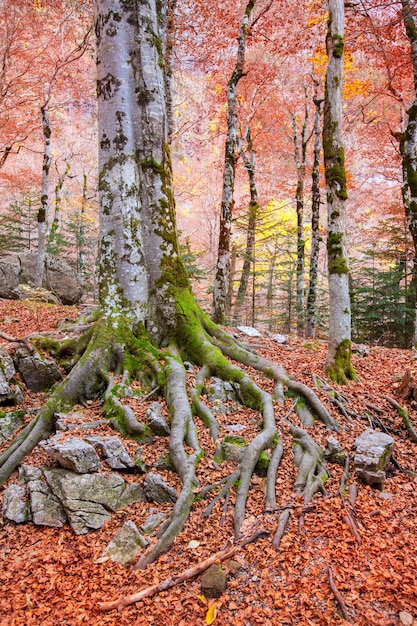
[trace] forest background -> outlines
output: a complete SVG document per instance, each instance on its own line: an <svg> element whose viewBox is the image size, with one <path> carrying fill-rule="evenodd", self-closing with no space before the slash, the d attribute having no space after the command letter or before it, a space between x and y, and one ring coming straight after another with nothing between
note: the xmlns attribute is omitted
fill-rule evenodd
<svg viewBox="0 0 417 626"><path fill-rule="evenodd" d="M281 2L261 3L255 23L247 33L244 72L237 87L237 143L231 257L230 323L252 324L271 331L304 333L311 244L311 176L313 168L315 103L323 99L327 57L325 47L328 11L322 2ZM91 2L3 1L1 17L0 172L1 197L0 248L3 253L36 248L38 209L43 205L47 214L48 251L70 260L90 295L95 296L96 241L98 235L95 68ZM410 47L401 16L401 3L361 2L346 5L345 63L343 112L348 196L347 242L350 265L353 341L407 348L412 343L415 299L413 274L415 255L404 212L399 134L404 130L413 95ZM181 1L175 5L174 90L172 148L177 215L183 254L199 301L209 312L217 250L227 116L226 89L236 63L238 33L245 5L225 0L213 10L204 3ZM325 238L326 230L324 168L321 162L320 252L317 300L317 333L325 335L328 311ZM247 241L251 223L251 200L247 162L253 163L256 176L257 207L253 247L248 254ZM250 272L244 298L238 302L245 260ZM302 303L298 301L300 241L302 246ZM49 182L45 190L43 173L45 158L49 158ZM301 205L302 233L297 242L297 213Z"/></svg>

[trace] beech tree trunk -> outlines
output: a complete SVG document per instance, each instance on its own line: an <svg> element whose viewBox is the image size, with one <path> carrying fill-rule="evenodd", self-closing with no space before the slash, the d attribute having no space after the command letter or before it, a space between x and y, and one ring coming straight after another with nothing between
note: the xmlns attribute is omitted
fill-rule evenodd
<svg viewBox="0 0 417 626"><path fill-rule="evenodd" d="M343 0L329 0L329 14L326 44L328 63L326 78L324 109L323 144L327 199L328 225L327 247L330 312L329 318L328 349L326 364L326 373L332 380L342 383L356 376L351 364L351 313L349 287L349 272L345 241L346 237L346 202L347 198L345 162L342 132L342 87L344 56L344 24L345 20Z"/></svg>
<svg viewBox="0 0 417 626"><path fill-rule="evenodd" d="M250 158L242 151L242 155L249 178L250 195L250 199L248 211L248 221L244 259L238 291L236 299L234 315L235 321L239 321L241 313L241 309L246 296L248 287L251 267L253 261L255 242L255 230L259 205L258 204L258 197L255 174L256 158L252 142L251 135L249 130L247 136L247 140Z"/></svg>
<svg viewBox="0 0 417 626"><path fill-rule="evenodd" d="M41 109L44 144L43 164L42 175L42 183L40 205L37 216L38 232L37 257L35 283L35 287L41 287L43 281L47 239L47 224L49 196L49 178L51 163L51 130L48 107L47 101Z"/></svg>
<svg viewBox="0 0 417 626"><path fill-rule="evenodd" d="M414 84L414 98L412 103L407 112L407 124L404 132L400 134L400 148L402 156L403 184L402 194L406 217L408 225L413 242L415 251L413 272L415 282L417 278L417 27L414 11L409 0L402 0L402 14L407 36L410 42ZM414 324L413 345L417 346L417 298L415 298L416 308L414 318Z"/></svg>
<svg viewBox="0 0 417 626"><path fill-rule="evenodd" d="M230 274L230 247L232 220L236 157L237 129L237 101L236 92L238 84L243 75L246 39L249 20L256 0L249 0L241 24L238 39L238 48L236 65L227 86L227 103L228 107L227 126L227 133L225 147L225 156L219 232L218 252L215 275L213 298L213 320L218 323L223 324L226 320L230 303L228 299Z"/></svg>
<svg viewBox="0 0 417 626"><path fill-rule="evenodd" d="M296 281L296 306L297 332L298 336L303 336L305 317L305 310L304 301L305 291L304 278L305 256L304 221L304 186L306 163L306 153L308 141L307 136L307 129L309 113L307 94L307 89L305 89L305 106L304 117L300 137L298 136L297 123L297 119L293 115L293 137L295 153L295 162L297 174L296 197L297 229L297 258Z"/></svg>
<svg viewBox="0 0 417 626"><path fill-rule="evenodd" d="M159 341L166 337L175 319L174 302L168 291L174 279L189 285L179 254L176 232L174 203L171 190L171 165L167 142L168 130L165 93L167 83L164 70L164 36L166 17L166 3L150 0L142 1L139 15L135 4L112 0L96 0L97 18L97 78L99 133L100 254L99 277L99 301L105 317L129 319L132 329L140 323L145 326L152 337Z"/></svg>
<svg viewBox="0 0 417 626"><path fill-rule="evenodd" d="M306 312L306 325L305 334L306 338L314 338L316 330L317 287L319 247L320 240L319 227L321 195L320 192L320 159L321 137L321 106L322 100L318 100L317 95L314 97L315 111L314 134L314 157L312 175L312 191L311 238L311 251L310 260L309 283Z"/></svg>

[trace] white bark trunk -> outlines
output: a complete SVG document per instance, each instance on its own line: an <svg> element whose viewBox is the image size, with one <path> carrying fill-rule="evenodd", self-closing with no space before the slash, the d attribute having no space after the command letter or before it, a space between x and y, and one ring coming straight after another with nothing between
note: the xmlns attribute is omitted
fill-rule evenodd
<svg viewBox="0 0 417 626"><path fill-rule="evenodd" d="M48 105L47 103L41 108L44 145L43 166L42 175L41 198L37 219L38 225L38 233L37 256L36 266L35 287L42 287L44 273L47 239L47 225L49 197L49 177L51 162L51 130L49 116Z"/></svg>
<svg viewBox="0 0 417 626"><path fill-rule="evenodd" d="M115 0L96 0L96 12L99 124L100 257L100 277L99 294L103 313L108 316L128 315L134 325L140 322L146 323L151 333L160 334L161 326L157 319L163 308L167 314L174 303L168 292L167 280L160 279L165 268L170 267L173 273L178 273L175 264L179 257L175 226L174 206L171 188L171 168L167 143L167 124L165 100L164 51L163 47L167 3L156 0L143 0L138 4Z"/></svg>

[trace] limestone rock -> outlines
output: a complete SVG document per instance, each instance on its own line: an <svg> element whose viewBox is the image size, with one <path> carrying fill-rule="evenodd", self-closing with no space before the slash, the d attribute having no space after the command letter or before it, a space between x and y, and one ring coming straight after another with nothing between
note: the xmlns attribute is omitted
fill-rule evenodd
<svg viewBox="0 0 417 626"><path fill-rule="evenodd" d="M15 373L15 368L12 359L5 349L0 348L0 404L19 404L18 399L15 399L15 392L9 384Z"/></svg>
<svg viewBox="0 0 417 626"><path fill-rule="evenodd" d="M237 329L242 333L250 337L261 337L261 333L256 329L252 327L248 326L238 326Z"/></svg>
<svg viewBox="0 0 417 626"><path fill-rule="evenodd" d="M41 446L53 460L57 462L63 467L74 471L80 474L95 472L101 467L101 462L93 446L82 440L74 437L61 441L59 435L51 438L46 442L40 444Z"/></svg>
<svg viewBox="0 0 417 626"><path fill-rule="evenodd" d="M146 476L144 482L144 489L148 500L152 501L158 504L169 502L175 503L177 499L176 489L166 484L162 477L158 474L150 472Z"/></svg>
<svg viewBox="0 0 417 626"><path fill-rule="evenodd" d="M132 521L128 520L124 524L119 531L104 550L103 556L109 556L112 561L126 565L134 560L141 548L146 547L148 542L139 531L136 526Z"/></svg>
<svg viewBox="0 0 417 626"><path fill-rule="evenodd" d="M141 527L142 532L146 535L147 534L151 534L168 516L164 513L161 512L157 513L153 513L149 515Z"/></svg>
<svg viewBox="0 0 417 626"><path fill-rule="evenodd" d="M37 525L52 527L62 527L65 523L67 519L64 508L58 498L52 492L48 485L40 479L28 481L27 487L30 499L30 506L33 522Z"/></svg>
<svg viewBox="0 0 417 626"><path fill-rule="evenodd" d="M134 463L127 452L125 447L119 437L115 436L108 437L90 436L85 438L85 439L99 450L107 464L113 469L117 469L121 470L126 469L130 469L134 467Z"/></svg>
<svg viewBox="0 0 417 626"><path fill-rule="evenodd" d="M208 598L217 598L221 596L226 589L226 571L222 568L220 564L214 564L207 569L201 576L201 592Z"/></svg>
<svg viewBox="0 0 417 626"><path fill-rule="evenodd" d="M5 413L0 412L0 443L5 441L9 439L24 422L25 411L20 410L16 410Z"/></svg>
<svg viewBox="0 0 417 626"><path fill-rule="evenodd" d="M382 488L386 477L385 468L389 461L394 447L394 439L390 436L384 433L370 429L366 429L355 441L353 446L356 450L354 458L354 464L359 477L365 484Z"/></svg>
<svg viewBox="0 0 417 626"><path fill-rule="evenodd" d="M54 384L63 378L57 365L53 360L45 358L36 351L32 352L23 344L18 344L15 349L14 358L14 364L21 375L26 387L32 391L37 392L47 391Z"/></svg>
<svg viewBox="0 0 417 626"><path fill-rule="evenodd" d="M17 296L15 291L19 285L28 285L34 288L37 270L36 269L36 252L25 252L7 255L0 257L0 297L10 299L16 299ZM82 295L82 290L78 282L75 271L63 260L57 257L47 254L45 262L45 273L42 287L51 292L64 304L70 305L75 304L79 301Z"/></svg>
<svg viewBox="0 0 417 626"><path fill-rule="evenodd" d="M325 457L328 462L338 464L344 466L347 458L347 454L344 451L339 441L335 437L331 436L327 438L327 446L325 450Z"/></svg>
<svg viewBox="0 0 417 626"><path fill-rule="evenodd" d="M31 520L31 515L28 502L26 496L27 494L25 486L14 484L10 484L4 492L2 503L2 512L3 518L18 523L23 523Z"/></svg>
<svg viewBox="0 0 417 626"><path fill-rule="evenodd" d="M146 417L148 421L148 425L150 429L155 435L160 436L169 436L170 432L170 428L164 417L162 413L162 409L161 405L157 402L153 402L150 406L146 413Z"/></svg>
<svg viewBox="0 0 417 626"><path fill-rule="evenodd" d="M245 438L240 436L232 435L227 435L221 443L222 454L223 458L227 461L231 461L239 464L242 460L247 447L247 442Z"/></svg>
<svg viewBox="0 0 417 626"><path fill-rule="evenodd" d="M55 304L61 304L59 298L52 293L46 289L42 288L36 288L26 284L20 284L12 289L11 293L14 299L23 301L24 300L37 300L37 301Z"/></svg>
<svg viewBox="0 0 417 626"><path fill-rule="evenodd" d="M91 529L98 529L111 518L111 512L117 510L125 490L125 482L121 477L115 474L106 475L102 474L77 474L64 469L55 468L44 472L47 482L55 496L61 501L72 529L77 535L86 533Z"/></svg>

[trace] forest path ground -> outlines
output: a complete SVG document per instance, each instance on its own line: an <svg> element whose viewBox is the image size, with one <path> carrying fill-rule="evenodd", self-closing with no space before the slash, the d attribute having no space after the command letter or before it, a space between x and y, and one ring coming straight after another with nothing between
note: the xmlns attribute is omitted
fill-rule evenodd
<svg viewBox="0 0 417 626"><path fill-rule="evenodd" d="M279 424L284 442L284 454L277 478L277 502L279 507L290 503L295 507L289 527L277 553L270 544L277 527L278 513L264 513L264 479L254 475L248 501L248 517L271 534L242 549L235 557L242 567L234 576L230 574L226 591L219 600L215 625L251 626L268 624L301 626L354 624L358 626L417 626L417 478L401 472L391 464L383 493L358 483L351 463L349 482L359 484L355 510L361 545L357 543L345 520L346 511L338 493L342 469L332 464L330 477L326 484L327 497L315 496L312 509L299 525L302 502L291 493L295 475L288 428ZM0 625L118 625L189 626L206 624L208 605L202 600L199 579L188 581L118 612L100 612L99 603L130 594L180 572L223 548L233 533L233 493L225 524L220 526L222 507L217 505L208 521L200 517L208 501L197 502L185 527L170 550L145 571L135 571L101 558L104 548L128 518L139 527L155 505L143 502L120 510L98 531L76 537L69 528L55 529L0 521ZM411 443L396 411L381 396L396 397L400 377L407 368L417 370L410 351L374 347L363 357L354 354L352 360L360 381L339 389L349 398L349 408L362 416L368 402L381 408L380 420L390 429L395 440L395 458L401 467L417 472L417 444ZM290 339L287 345L279 345L265 335L251 342L265 346L260 353L283 366L299 380L312 385L312 374L322 375L326 353L325 342ZM47 306L0 300L0 330L15 337L55 329L56 322L62 317L75 318L78 311L73 307ZM343 427L336 436L352 458L352 442L368 425L365 420L348 421L334 409L323 392L317 393ZM198 475L203 485L213 483L225 474L223 464L221 475L211 459L212 445L202 424L198 422L199 433L206 455L199 467ZM243 409L228 416L221 425L225 435L232 422L245 426L245 437L257 431L259 419L253 411ZM144 448L144 461L151 465L168 449L165 438L156 438L156 446ZM329 566L347 608L349 623L343 619L329 584ZM79 407L89 422L100 418L100 404L93 402L86 407ZM330 434L321 423L316 423L311 434L323 446ZM39 407L44 400L42 394L26 394L25 409ZM27 461L39 466L48 460L36 449ZM417 423L417 408L407 405L415 427ZM270 383L252 371L258 383L270 388ZM98 428L97 434L115 434L105 425ZM290 399L284 410L277 408L277 420L292 405ZM126 446L132 454L138 445L125 440ZM145 413L148 403L141 403L135 410ZM166 477L176 486L176 476L167 472ZM124 476L128 480L143 480L140 475ZM16 471L8 482L17 482Z"/></svg>

